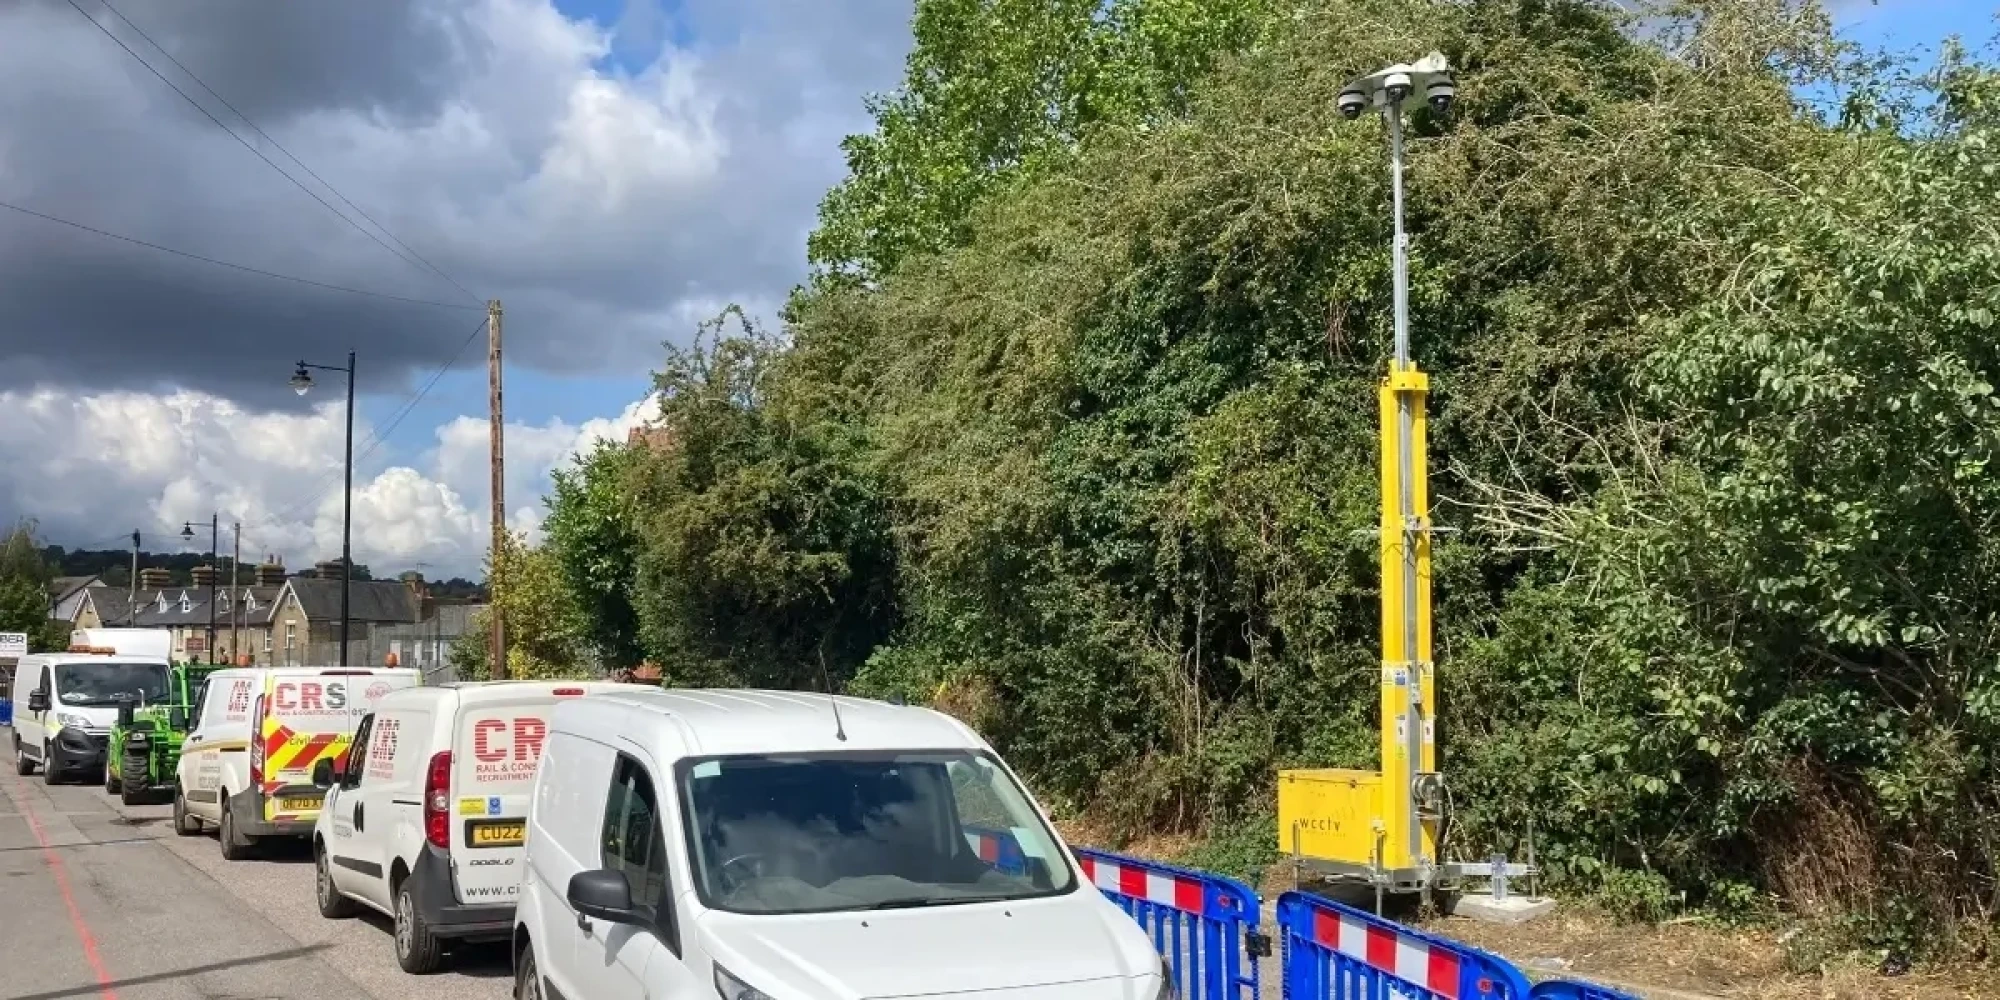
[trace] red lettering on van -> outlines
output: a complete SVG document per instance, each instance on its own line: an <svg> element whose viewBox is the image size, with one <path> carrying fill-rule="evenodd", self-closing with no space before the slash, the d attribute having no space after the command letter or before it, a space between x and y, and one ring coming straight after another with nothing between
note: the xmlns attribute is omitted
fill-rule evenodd
<svg viewBox="0 0 2000 1000"><path fill-rule="evenodd" d="M298 707L297 696L297 685L290 683L281 683L276 686L273 698L273 706L280 712L295 711Z"/></svg>
<svg viewBox="0 0 2000 1000"><path fill-rule="evenodd" d="M532 717L522 717L514 720L515 739L514 758L517 762L538 761L542 753L547 727L545 720Z"/></svg>
<svg viewBox="0 0 2000 1000"><path fill-rule="evenodd" d="M478 721L474 726L474 741L473 754L478 760L490 762L502 760L507 756L507 748L504 743L495 747L490 741L491 736L505 733L508 727L505 721L492 719Z"/></svg>
<svg viewBox="0 0 2000 1000"><path fill-rule="evenodd" d="M300 683L299 710L309 712L318 712L324 710L321 703L322 689L321 684L310 682Z"/></svg>

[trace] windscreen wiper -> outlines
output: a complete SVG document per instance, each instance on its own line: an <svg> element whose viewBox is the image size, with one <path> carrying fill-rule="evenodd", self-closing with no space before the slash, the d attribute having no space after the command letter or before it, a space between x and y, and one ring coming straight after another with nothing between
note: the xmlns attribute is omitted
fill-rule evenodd
<svg viewBox="0 0 2000 1000"><path fill-rule="evenodd" d="M947 904L960 901L953 899L945 899L934 897L919 897L913 896L887 899L868 905L863 909L872 910L879 910L909 908L916 908Z"/></svg>

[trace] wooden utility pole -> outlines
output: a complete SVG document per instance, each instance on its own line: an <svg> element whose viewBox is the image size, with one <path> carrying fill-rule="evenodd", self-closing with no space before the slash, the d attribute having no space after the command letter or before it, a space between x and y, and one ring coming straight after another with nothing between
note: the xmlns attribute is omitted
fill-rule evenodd
<svg viewBox="0 0 2000 1000"><path fill-rule="evenodd" d="M489 645L489 672L492 679L506 679L508 675L504 613L500 601L502 555L505 550L506 532L504 488L504 430L502 376L502 303L496 299L488 302L490 443L491 507L491 567L489 573L489 615L491 626Z"/></svg>

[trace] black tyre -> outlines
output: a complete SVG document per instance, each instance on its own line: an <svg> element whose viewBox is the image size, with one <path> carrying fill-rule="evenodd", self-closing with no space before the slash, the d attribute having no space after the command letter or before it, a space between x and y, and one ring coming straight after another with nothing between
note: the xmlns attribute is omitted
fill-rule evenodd
<svg viewBox="0 0 2000 1000"><path fill-rule="evenodd" d="M45 744L43 750L42 774L46 785L55 785L60 783L66 776L58 764L53 753L52 745Z"/></svg>
<svg viewBox="0 0 2000 1000"><path fill-rule="evenodd" d="M316 877L316 893L319 912L323 918L339 919L353 916L356 904L339 892L333 881L330 869L330 860L325 851L323 844L315 844Z"/></svg>
<svg viewBox="0 0 2000 1000"><path fill-rule="evenodd" d="M185 798L181 788L177 784L173 796L172 821L175 833L181 836L195 836L201 832L201 826L198 820L188 813Z"/></svg>
<svg viewBox="0 0 2000 1000"><path fill-rule="evenodd" d="M116 795L121 794L122 784L119 772L113 769L107 764L104 769L103 785L107 794Z"/></svg>
<svg viewBox="0 0 2000 1000"><path fill-rule="evenodd" d="M543 993L537 964L531 943L523 943L516 958L514 1000L542 1000Z"/></svg>
<svg viewBox="0 0 2000 1000"><path fill-rule="evenodd" d="M237 828L234 805L226 798L222 798L221 803L220 827L218 839L222 856L226 861L240 861L251 857L255 844L254 838L241 834Z"/></svg>
<svg viewBox="0 0 2000 1000"><path fill-rule="evenodd" d="M31 776L35 771L35 763L25 756L24 745L17 735L14 740L16 775L21 776Z"/></svg>
<svg viewBox="0 0 2000 1000"><path fill-rule="evenodd" d="M426 974L437 971L442 962L442 950L440 941L431 931L416 908L411 890L406 879L404 884L398 887L395 908L395 947L399 966L408 974Z"/></svg>

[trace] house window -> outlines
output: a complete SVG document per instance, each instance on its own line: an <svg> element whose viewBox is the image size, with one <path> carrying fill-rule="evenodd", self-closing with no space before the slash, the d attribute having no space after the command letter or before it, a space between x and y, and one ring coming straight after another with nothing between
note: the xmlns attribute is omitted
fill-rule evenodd
<svg viewBox="0 0 2000 1000"><path fill-rule="evenodd" d="M273 647L273 640L271 634L266 632L263 637L263 650L266 655L271 654ZM289 645L289 636L288 638L288 647Z"/></svg>
<svg viewBox="0 0 2000 1000"><path fill-rule="evenodd" d="M225 613L229 612L231 598L226 592L220 595L218 610Z"/></svg>
<svg viewBox="0 0 2000 1000"><path fill-rule="evenodd" d="M191 601L184 593L179 600L179 611L184 614L191 612Z"/></svg>

